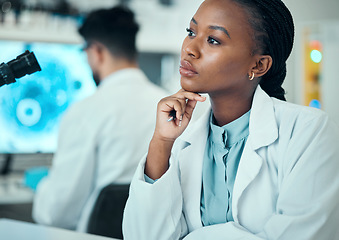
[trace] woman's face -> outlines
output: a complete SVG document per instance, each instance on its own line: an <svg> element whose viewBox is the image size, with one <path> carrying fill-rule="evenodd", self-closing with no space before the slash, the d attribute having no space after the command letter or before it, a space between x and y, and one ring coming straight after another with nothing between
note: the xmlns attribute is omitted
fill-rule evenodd
<svg viewBox="0 0 339 240"><path fill-rule="evenodd" d="M253 92L254 86L249 79L249 74L251 74L251 68L255 66L256 62L252 52L253 47L252 32L248 22L247 16L242 8L231 0L206 0L202 4L192 19L188 30L188 34L183 43L181 53L181 62L180 71L182 88L188 91L203 93L207 93L211 96L230 94L240 94L248 90Z"/></svg>

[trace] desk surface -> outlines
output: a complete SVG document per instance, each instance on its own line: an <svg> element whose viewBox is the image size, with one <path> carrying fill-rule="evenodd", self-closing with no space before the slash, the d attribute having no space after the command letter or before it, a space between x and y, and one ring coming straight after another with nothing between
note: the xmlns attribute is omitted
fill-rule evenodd
<svg viewBox="0 0 339 240"><path fill-rule="evenodd" d="M5 240L20 240L24 239L45 240L61 240L59 239L66 240L114 240L113 238L109 238L95 235L88 234L75 232L73 231L56 228L39 225L31 223L23 222L14 220L6 219L0 219L0 239Z"/></svg>

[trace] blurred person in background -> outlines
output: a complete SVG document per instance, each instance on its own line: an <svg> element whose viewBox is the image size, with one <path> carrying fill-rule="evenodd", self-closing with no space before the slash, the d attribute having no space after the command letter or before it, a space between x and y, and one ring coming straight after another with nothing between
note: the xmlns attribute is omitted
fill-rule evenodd
<svg viewBox="0 0 339 240"><path fill-rule="evenodd" d="M110 9L102 9L94 11L89 14L80 28L79 32L86 42L84 49L87 54L89 64L93 73L93 77L98 87L97 91L90 97L73 105L64 116L60 128L58 145L49 174L39 184L35 195L33 207L33 218L38 223L57 227L86 232L89 217L101 189L112 183L123 184L130 183L138 162L147 150L148 143L151 138L155 123L155 115L157 102L167 94L163 89L150 82L145 75L138 67L137 60L136 37L139 27L135 20L133 12L125 7L117 6Z"/></svg>

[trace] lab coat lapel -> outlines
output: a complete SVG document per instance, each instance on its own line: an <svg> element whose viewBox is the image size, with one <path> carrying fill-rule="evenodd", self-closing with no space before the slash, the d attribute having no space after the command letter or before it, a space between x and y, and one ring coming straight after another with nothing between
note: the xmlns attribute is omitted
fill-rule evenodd
<svg viewBox="0 0 339 240"><path fill-rule="evenodd" d="M273 100L258 86L254 96L251 111L249 126L249 135L239 165L234 186L233 193L232 209L234 220L238 223L238 211L242 211L239 202L242 194L259 173L263 163L263 159L258 155L257 150L262 147L272 144L278 137L278 130L274 112Z"/></svg>
<svg viewBox="0 0 339 240"><path fill-rule="evenodd" d="M196 229L202 227L200 212L201 185L202 181L202 171L203 159L208 133L210 110L202 116L194 126L194 127L185 131L185 135L181 139L186 142L186 147L181 150L179 157L179 161L181 172L181 185L183 190L184 212L187 215L186 218L189 229Z"/></svg>

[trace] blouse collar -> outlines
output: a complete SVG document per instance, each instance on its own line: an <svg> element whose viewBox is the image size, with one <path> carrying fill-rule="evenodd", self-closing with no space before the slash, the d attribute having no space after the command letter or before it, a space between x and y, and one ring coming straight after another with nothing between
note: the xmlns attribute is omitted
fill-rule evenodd
<svg viewBox="0 0 339 240"><path fill-rule="evenodd" d="M218 145L229 148L236 143L247 137L249 133L249 126L250 110L244 114L240 117L229 123L221 127L214 124L213 121L214 117L213 116L213 112L211 112L210 119L210 137L213 142Z"/></svg>

